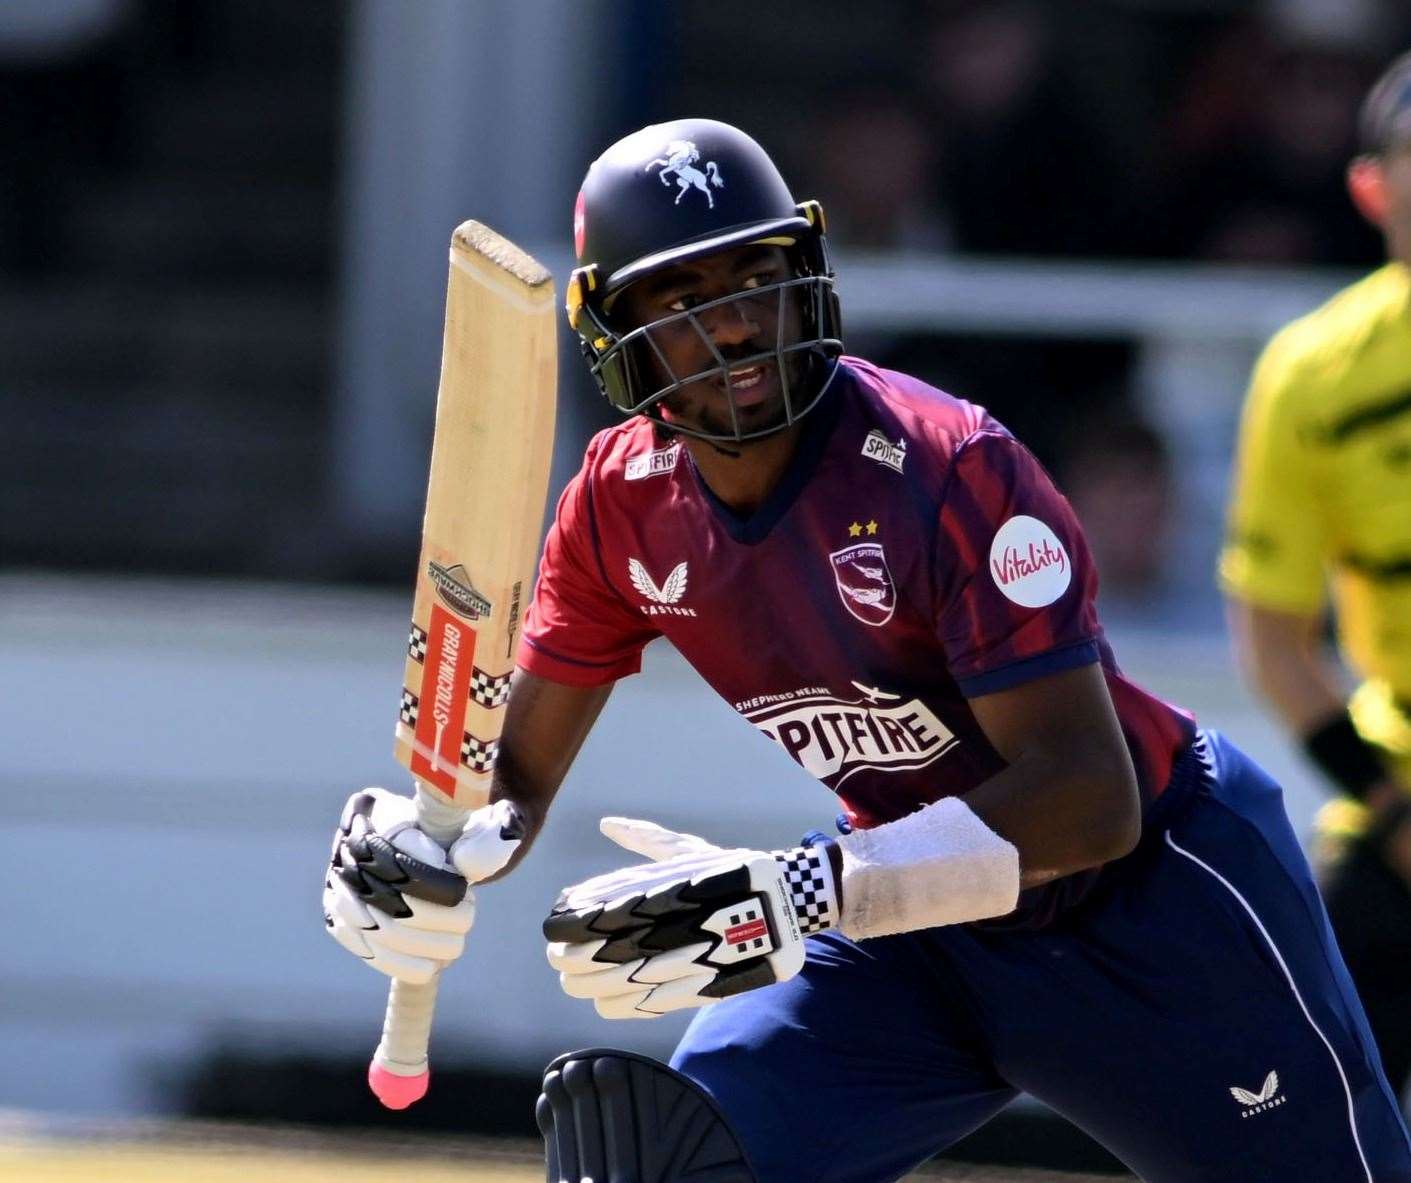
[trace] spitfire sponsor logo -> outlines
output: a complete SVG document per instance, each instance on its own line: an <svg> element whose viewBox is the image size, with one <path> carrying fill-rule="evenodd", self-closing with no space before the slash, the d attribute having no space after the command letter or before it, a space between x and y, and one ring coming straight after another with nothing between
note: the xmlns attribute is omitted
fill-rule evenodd
<svg viewBox="0 0 1411 1183"><path fill-rule="evenodd" d="M662 585L657 585L641 561L635 558L629 558L628 563L630 579L635 590L650 603L637 605L646 615L672 615L693 617L697 615L694 609L677 606L687 590L688 565L684 560L672 570Z"/></svg>
<svg viewBox="0 0 1411 1183"><path fill-rule="evenodd" d="M896 604L895 587L881 543L858 543L829 554L840 598L848 612L864 624L876 627L886 624L892 617Z"/></svg>
<svg viewBox="0 0 1411 1183"><path fill-rule="evenodd" d="M678 189L674 204L679 205L683 197L693 190L705 195L709 208L713 210L714 204L711 188L724 188L725 184L714 161L707 161L703 168L696 167L700 159L700 152L694 141L676 140L668 143L662 151L662 155L645 165L643 171L659 168L658 176L664 186L669 187L674 179Z"/></svg>
<svg viewBox="0 0 1411 1183"><path fill-rule="evenodd" d="M458 564L448 567L431 560L428 564L427 575L435 587L439 597L445 605L466 619L473 620L489 615L493 604L472 586L464 565Z"/></svg>
<svg viewBox="0 0 1411 1183"><path fill-rule="evenodd" d="M1071 562L1062 544L1049 526L1037 518L1026 515L1016 515L1005 522L996 533L989 554L990 569L995 584L1006 598L1024 607L1037 608L1053 603L1066 591L1071 580Z"/></svg>
<svg viewBox="0 0 1411 1183"><path fill-rule="evenodd" d="M807 688L784 695L768 695L735 703L736 708L766 735L780 744L805 770L834 789L854 773L868 769L887 772L909 770L927 766L959 741L925 703L854 682L862 697L843 699L822 688Z"/></svg>
<svg viewBox="0 0 1411 1183"><path fill-rule="evenodd" d="M625 480L633 481L672 472L676 466L680 455L680 444L675 444L668 448L654 451L629 458L625 466Z"/></svg>
<svg viewBox="0 0 1411 1183"><path fill-rule="evenodd" d="M868 434L863 443L861 454L900 473L902 473L906 455L906 440L900 440L894 444L879 430L873 429Z"/></svg>

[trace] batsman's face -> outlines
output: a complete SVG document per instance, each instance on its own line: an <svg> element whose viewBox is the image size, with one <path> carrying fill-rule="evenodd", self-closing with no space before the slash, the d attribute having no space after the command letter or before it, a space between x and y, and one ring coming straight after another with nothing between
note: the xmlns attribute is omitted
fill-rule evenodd
<svg viewBox="0 0 1411 1183"><path fill-rule="evenodd" d="M622 316L631 324L645 327L661 356L652 358L658 383L663 386L686 376L703 375L662 399L662 418L725 437L762 431L785 421L784 385L776 356L760 357L799 340L803 322L800 289L774 287L794 277L787 254L778 246L752 244L677 265L643 279L622 293ZM792 353L785 364L794 400L801 398L802 358Z"/></svg>

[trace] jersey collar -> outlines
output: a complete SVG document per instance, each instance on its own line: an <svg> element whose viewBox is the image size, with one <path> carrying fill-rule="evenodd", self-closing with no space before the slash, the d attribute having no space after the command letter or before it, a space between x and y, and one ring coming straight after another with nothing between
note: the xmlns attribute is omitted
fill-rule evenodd
<svg viewBox="0 0 1411 1183"><path fill-rule="evenodd" d="M754 511L746 515L739 514L713 493L702 477L688 451L683 449L693 479L718 521L735 542L750 545L761 543L792 505L817 467L836 426L843 401L842 388L850 379L839 361L834 366L819 401L801 421L799 439L793 455L776 485Z"/></svg>

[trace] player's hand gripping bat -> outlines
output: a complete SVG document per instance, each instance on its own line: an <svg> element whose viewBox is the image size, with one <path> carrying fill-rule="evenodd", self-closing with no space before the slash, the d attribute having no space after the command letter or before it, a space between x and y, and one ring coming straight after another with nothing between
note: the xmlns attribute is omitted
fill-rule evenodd
<svg viewBox="0 0 1411 1183"><path fill-rule="evenodd" d="M523 611L530 596L547 489L556 405L556 312L552 277L535 259L483 225L467 220L452 236L441 377L406 669L394 753L416 778L417 826L445 847L460 835L467 811L486 803ZM435 978L423 985L393 980L381 1040L369 1069L369 1086L388 1107L404 1108L425 1094L429 1079L427 1048L437 986Z"/></svg>

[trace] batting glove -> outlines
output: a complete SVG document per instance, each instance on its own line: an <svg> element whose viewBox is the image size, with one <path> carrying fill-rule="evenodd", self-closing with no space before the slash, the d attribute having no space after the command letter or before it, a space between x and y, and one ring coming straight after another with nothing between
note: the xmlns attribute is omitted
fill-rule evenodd
<svg viewBox="0 0 1411 1183"><path fill-rule="evenodd" d="M550 964L559 971L562 988L572 997L591 999L604 1018L652 1018L672 1010L699 1007L731 995L790 979L804 964L803 936L837 924L838 896L827 844L776 852L721 848L694 835L674 832L648 821L612 817L601 819L600 830L618 845L655 861L594 877L562 892L544 926Z"/></svg>
<svg viewBox="0 0 1411 1183"><path fill-rule="evenodd" d="M323 893L325 929L344 948L388 976L420 984L431 980L440 970L460 956L475 916L475 900L468 886L495 873L505 865L522 839L522 827L507 800L471 812L449 854L417 826L415 800L374 787L354 793L347 803L335 836Z"/></svg>

